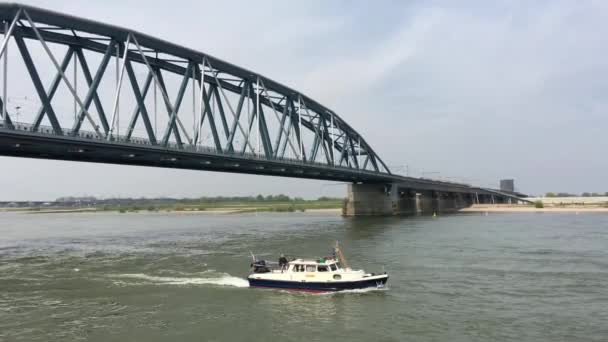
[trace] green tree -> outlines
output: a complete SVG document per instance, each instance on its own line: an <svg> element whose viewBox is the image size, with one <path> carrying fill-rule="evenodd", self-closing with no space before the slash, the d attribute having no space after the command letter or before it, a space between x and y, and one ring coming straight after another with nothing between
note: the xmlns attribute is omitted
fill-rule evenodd
<svg viewBox="0 0 608 342"><path fill-rule="evenodd" d="M280 202L290 201L290 197L283 194L278 194L280 195L276 195L275 198L276 201L282 201Z"/></svg>
<svg viewBox="0 0 608 342"><path fill-rule="evenodd" d="M551 192L547 192L545 196L546 197L550 198L554 197L558 197L557 196L555 193Z"/></svg>

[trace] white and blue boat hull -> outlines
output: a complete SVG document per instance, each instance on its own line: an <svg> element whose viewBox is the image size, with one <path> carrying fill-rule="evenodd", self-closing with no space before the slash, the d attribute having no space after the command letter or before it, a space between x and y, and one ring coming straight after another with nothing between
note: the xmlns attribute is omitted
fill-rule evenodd
<svg viewBox="0 0 608 342"><path fill-rule="evenodd" d="M355 280L343 281L299 281L287 280L265 279L257 279L252 277L248 278L250 287L271 288L311 292L330 292L346 290L350 290L372 288L381 288L385 286L388 280L388 275L376 275Z"/></svg>

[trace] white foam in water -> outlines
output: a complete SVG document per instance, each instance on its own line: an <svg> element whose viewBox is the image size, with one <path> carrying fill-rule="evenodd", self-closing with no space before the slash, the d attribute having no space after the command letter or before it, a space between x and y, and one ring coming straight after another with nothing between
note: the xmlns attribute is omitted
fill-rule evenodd
<svg viewBox="0 0 608 342"><path fill-rule="evenodd" d="M202 277L167 277L151 276L144 274L121 274L117 277L145 280L154 283L172 285L216 285L221 286L244 287L249 287L248 281L242 278L232 276L228 274L223 274L218 277L200 278Z"/></svg>
<svg viewBox="0 0 608 342"><path fill-rule="evenodd" d="M368 288L359 289L341 290L341 291L322 293L326 295L347 294L361 294L365 293L383 291L387 291L389 287L370 287Z"/></svg>

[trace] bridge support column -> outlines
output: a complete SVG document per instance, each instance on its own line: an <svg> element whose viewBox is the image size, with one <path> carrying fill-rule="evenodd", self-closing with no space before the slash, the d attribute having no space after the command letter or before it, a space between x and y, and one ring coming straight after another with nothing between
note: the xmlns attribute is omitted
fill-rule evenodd
<svg viewBox="0 0 608 342"><path fill-rule="evenodd" d="M415 190L404 188L397 188L397 199L395 207L396 207L396 211L394 211L394 214L399 215L418 215L419 211L418 199L419 197Z"/></svg>
<svg viewBox="0 0 608 342"><path fill-rule="evenodd" d="M441 194L440 199L440 206L441 212L451 212L456 211L461 208L458 205L458 198L459 194L458 193L450 192L446 192Z"/></svg>
<svg viewBox="0 0 608 342"><path fill-rule="evenodd" d="M418 213L418 209L417 196L416 192L405 188L399 188L397 184L349 184L347 200L343 208L343 215L348 216L377 216L400 215L414 215Z"/></svg>
<svg viewBox="0 0 608 342"><path fill-rule="evenodd" d="M437 198L437 193L433 191L420 191L417 198L418 202L419 213L424 214L432 214L439 211L439 202Z"/></svg>
<svg viewBox="0 0 608 342"><path fill-rule="evenodd" d="M377 216L431 214L445 212L453 212L473 204L473 197L469 194L465 194L453 192L444 192L425 190L416 190L405 187L401 187L398 183L391 184L348 184L348 196L343 208L343 216Z"/></svg>

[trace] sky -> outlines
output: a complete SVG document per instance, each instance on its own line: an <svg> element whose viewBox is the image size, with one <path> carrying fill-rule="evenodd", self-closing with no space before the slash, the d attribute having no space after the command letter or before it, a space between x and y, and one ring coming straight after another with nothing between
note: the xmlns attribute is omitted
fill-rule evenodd
<svg viewBox="0 0 608 342"><path fill-rule="evenodd" d="M394 172L497 187L500 178L514 178L517 190L534 195L550 192L608 192L608 133L608 1L299 1L150 1L112 0L100 1L32 0L25 3L129 28L201 51L255 71L302 92L331 108L362 134ZM286 194L308 198L345 195L345 186L333 182L232 174L0 157L0 200L47 200L69 195L156 197L161 196L193 197L223 195Z"/></svg>

